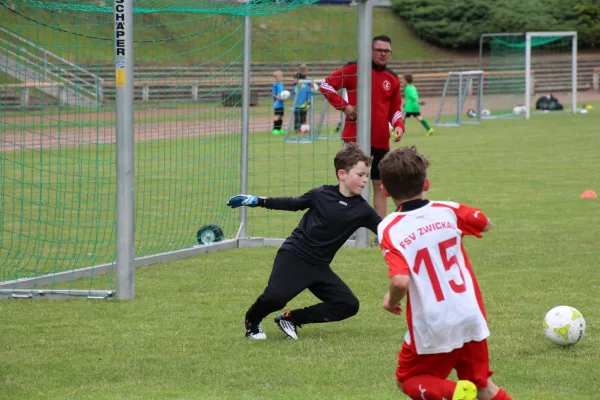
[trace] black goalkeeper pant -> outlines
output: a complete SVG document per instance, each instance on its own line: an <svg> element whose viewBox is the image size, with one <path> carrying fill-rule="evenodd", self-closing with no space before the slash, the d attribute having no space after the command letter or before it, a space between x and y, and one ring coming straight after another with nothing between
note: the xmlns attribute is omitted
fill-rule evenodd
<svg viewBox="0 0 600 400"><path fill-rule="evenodd" d="M322 302L302 309L291 310L290 317L295 324L300 325L312 323L320 323L344 320L356 314L359 309L359 301L347 285L332 270L328 265L314 265L304 260L292 252L285 250L279 250L275 258L273 268L266 288L247 312L246 320L254 324L258 324L269 314L285 307L288 302L307 288Z"/></svg>

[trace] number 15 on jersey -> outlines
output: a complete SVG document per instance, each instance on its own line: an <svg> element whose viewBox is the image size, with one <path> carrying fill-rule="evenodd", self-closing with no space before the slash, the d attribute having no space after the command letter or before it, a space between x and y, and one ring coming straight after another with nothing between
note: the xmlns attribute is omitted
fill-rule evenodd
<svg viewBox="0 0 600 400"><path fill-rule="evenodd" d="M425 247L417 250L413 267L413 271L415 275L420 276L427 274L431 283L433 292L437 301L442 303L446 298L440 279L447 280L448 285L443 285L458 294L466 292L465 280L463 273L464 265L460 266L456 254L457 251L461 251L458 245L458 240L456 236L452 238L439 242L436 248L432 249Z"/></svg>

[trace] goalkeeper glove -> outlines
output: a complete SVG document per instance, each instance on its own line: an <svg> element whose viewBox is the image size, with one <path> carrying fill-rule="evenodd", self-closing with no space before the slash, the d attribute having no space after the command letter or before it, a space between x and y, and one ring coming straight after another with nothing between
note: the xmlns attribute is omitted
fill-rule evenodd
<svg viewBox="0 0 600 400"><path fill-rule="evenodd" d="M241 206L256 207L260 204L257 196L253 195L245 195L241 194L232 197L227 200L227 205L234 209Z"/></svg>

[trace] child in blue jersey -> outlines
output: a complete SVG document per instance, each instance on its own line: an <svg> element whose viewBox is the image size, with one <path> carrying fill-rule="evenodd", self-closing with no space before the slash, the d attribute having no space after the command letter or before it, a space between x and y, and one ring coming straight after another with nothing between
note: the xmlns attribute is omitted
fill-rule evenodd
<svg viewBox="0 0 600 400"><path fill-rule="evenodd" d="M286 133L282 129L283 118L284 114L284 103L279 94L284 90L283 81L283 72L280 70L278 70L273 73L273 77L275 81L272 87L272 93L274 114L274 118L272 134L278 135Z"/></svg>
<svg viewBox="0 0 600 400"><path fill-rule="evenodd" d="M294 74L294 85L292 91L292 98L294 102L293 106L294 108L294 129L296 133L308 133L306 132L300 132L300 126L306 123L307 115L307 109L309 108L310 96L312 95L312 91L310 83L304 82L299 82L300 80L307 79L305 75L301 73Z"/></svg>

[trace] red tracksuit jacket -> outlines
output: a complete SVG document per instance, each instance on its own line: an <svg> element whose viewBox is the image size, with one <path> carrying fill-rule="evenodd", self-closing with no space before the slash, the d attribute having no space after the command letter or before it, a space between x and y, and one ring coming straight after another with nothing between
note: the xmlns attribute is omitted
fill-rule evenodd
<svg viewBox="0 0 600 400"><path fill-rule="evenodd" d="M373 62L372 67L371 131L371 146L375 148L389 150L390 132L388 122L395 127L401 127L404 131L404 125L401 113L401 86L397 75L387 67L381 67ZM332 106L341 111L347 104L357 106L357 62L352 62L334 72L322 83L320 90ZM342 139L348 141L356 142L357 126L356 121L350 121L346 118ZM336 92L344 87L348 93L348 101L346 101Z"/></svg>

